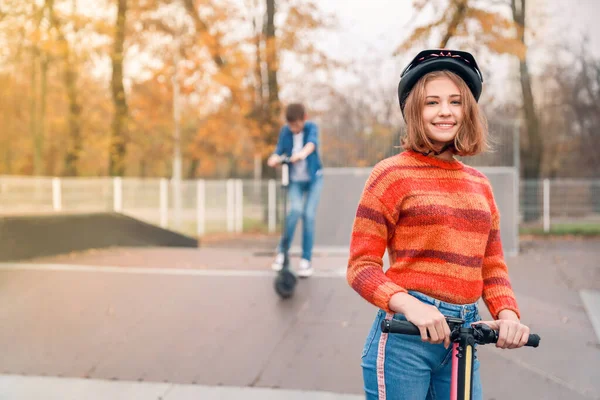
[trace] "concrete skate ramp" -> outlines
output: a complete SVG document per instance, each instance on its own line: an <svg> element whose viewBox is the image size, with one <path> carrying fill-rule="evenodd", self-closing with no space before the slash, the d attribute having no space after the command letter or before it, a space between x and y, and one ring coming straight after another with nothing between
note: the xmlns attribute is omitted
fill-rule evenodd
<svg viewBox="0 0 600 400"><path fill-rule="evenodd" d="M0 217L0 261L12 261L59 254L96 248L102 248L114 246L159 246L198 247L197 239L158 227L118 213L87 213L85 214L66 214L11 216Z"/></svg>
<svg viewBox="0 0 600 400"><path fill-rule="evenodd" d="M334 251L347 252L350 240L351 230L359 199L372 168L325 168L324 173L324 183L321 198L317 212L315 231L315 251ZM489 178L501 216L501 238L505 255L513 255L518 253L518 199L516 175L513 167L478 167L477 169L483 173ZM299 221L292 244L292 252L298 252L301 246L302 230L301 222Z"/></svg>

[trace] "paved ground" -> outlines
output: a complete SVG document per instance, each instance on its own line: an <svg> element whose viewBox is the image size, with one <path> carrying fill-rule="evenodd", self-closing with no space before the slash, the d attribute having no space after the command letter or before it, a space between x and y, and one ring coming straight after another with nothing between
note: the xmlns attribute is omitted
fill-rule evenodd
<svg viewBox="0 0 600 400"><path fill-rule="evenodd" d="M351 290L344 280L346 255L318 253L314 262L318 275L300 282L293 300L279 301L272 289L273 274L268 268L275 238L263 237L258 240L205 242L201 249L112 249L34 260L28 263L0 265L0 374L0 399L112 399L125 398L181 400L191 398L214 399L253 398L361 399L360 351L374 314L374 309ZM579 291L593 295L600 291L600 240L525 241L521 255L508 259L512 279L525 321L542 336L541 348L502 351L486 345L479 351L486 399L600 399L600 346ZM72 397L75 392L86 396Z"/></svg>

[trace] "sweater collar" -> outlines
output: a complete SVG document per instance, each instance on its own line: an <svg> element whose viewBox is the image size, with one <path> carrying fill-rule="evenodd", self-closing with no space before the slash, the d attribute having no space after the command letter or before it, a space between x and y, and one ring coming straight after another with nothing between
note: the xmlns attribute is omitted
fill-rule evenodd
<svg viewBox="0 0 600 400"><path fill-rule="evenodd" d="M411 150L407 150L403 152L403 153L412 158L429 165L438 167L443 169L456 170L462 169L465 165L457 159L449 160L444 160L439 158L432 155L427 156L415 151Z"/></svg>

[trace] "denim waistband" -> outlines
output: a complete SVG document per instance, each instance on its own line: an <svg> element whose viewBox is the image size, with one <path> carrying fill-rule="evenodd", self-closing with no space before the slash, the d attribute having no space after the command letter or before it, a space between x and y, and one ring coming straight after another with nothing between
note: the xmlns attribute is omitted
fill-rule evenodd
<svg viewBox="0 0 600 400"><path fill-rule="evenodd" d="M425 303L433 305L439 309L441 313L447 316L461 318L469 320L479 316L479 310L478 303L460 304L455 304L439 300L432 297L416 291L408 291L409 294Z"/></svg>
<svg viewBox="0 0 600 400"><path fill-rule="evenodd" d="M472 312L478 310L478 303L459 304L455 304L439 300L432 297L416 291L408 291L409 294L418 299L424 302L429 304L434 305L439 308L443 308L449 311L459 311L464 310L467 312Z"/></svg>

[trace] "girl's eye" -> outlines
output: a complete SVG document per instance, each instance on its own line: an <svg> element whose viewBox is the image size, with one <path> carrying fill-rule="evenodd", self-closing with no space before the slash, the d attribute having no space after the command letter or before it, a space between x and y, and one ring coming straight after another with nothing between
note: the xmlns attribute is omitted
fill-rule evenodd
<svg viewBox="0 0 600 400"><path fill-rule="evenodd" d="M427 104L425 105L434 105L438 103L435 101L429 101L425 103Z"/></svg>
<svg viewBox="0 0 600 400"><path fill-rule="evenodd" d="M452 100L452 104L459 105L461 104L461 102L457 100L453 101Z"/></svg>

